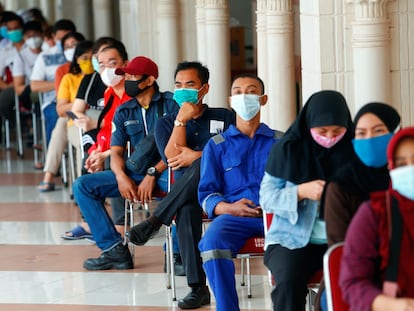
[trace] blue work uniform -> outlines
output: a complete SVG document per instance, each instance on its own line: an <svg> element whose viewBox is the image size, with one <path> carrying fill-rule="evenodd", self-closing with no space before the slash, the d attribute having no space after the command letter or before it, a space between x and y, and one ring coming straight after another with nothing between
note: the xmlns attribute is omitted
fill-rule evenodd
<svg viewBox="0 0 414 311"><path fill-rule="evenodd" d="M253 201L255 206L259 206L259 191L262 178L264 174L265 166L271 147L277 140L275 132L265 124L261 124L253 137L251 138L240 132L235 126L231 126L226 132L211 139L204 149L201 161L201 174L198 192L200 204L209 217L213 220L200 242L199 247L203 261L203 267L215 296L217 311L225 311L239 310L239 305L235 282L235 267L232 259L250 237L264 235L264 230L262 217L257 218L228 215L215 215L215 208L219 202L232 203L244 198Z"/></svg>

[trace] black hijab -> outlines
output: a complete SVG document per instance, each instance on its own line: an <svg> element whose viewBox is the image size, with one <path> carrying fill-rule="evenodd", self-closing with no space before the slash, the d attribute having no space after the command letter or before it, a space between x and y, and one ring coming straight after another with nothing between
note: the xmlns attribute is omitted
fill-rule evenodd
<svg viewBox="0 0 414 311"><path fill-rule="evenodd" d="M351 116L344 97L339 92L331 90L324 90L313 94L308 100L293 123L282 138L272 147L266 167L266 172L276 177L284 179L294 183L299 184L317 179L329 180L338 169L355 156L353 150L351 141L353 137L352 122ZM329 126L334 125L346 127L347 131L341 140L332 147L328 149L321 146L315 142L310 133L310 128L321 126Z"/></svg>
<svg viewBox="0 0 414 311"><path fill-rule="evenodd" d="M334 178L333 181L337 182L343 189L352 194L359 195L364 200L369 198L369 193L371 192L385 190L388 188L390 179L387 167L387 164L378 168L366 166L357 156L355 159L342 168ZM354 126L355 128L360 118L367 113L371 113L377 116L385 125L389 131L391 133L395 132L400 123L400 117L397 111L387 104L374 102L365 105L356 113L354 120Z"/></svg>

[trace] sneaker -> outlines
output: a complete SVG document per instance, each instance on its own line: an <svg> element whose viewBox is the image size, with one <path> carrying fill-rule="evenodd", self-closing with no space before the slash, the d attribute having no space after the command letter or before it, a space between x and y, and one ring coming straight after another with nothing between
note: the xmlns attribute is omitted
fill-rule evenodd
<svg viewBox="0 0 414 311"><path fill-rule="evenodd" d="M121 243L115 247L108 251L104 252L97 258L91 258L84 261L83 267L88 270L99 270L118 269L120 270L133 269L133 264L132 257L130 253L129 248Z"/></svg>
<svg viewBox="0 0 414 311"><path fill-rule="evenodd" d="M129 241L136 245L143 245L159 231L154 227L150 221L146 220L144 220L144 221L135 226L133 226L127 234Z"/></svg>
<svg viewBox="0 0 414 311"><path fill-rule="evenodd" d="M208 288L205 284L204 286L192 288L191 292L186 296L178 302L178 307L182 309L196 309L201 307L201 306L210 304L210 293Z"/></svg>

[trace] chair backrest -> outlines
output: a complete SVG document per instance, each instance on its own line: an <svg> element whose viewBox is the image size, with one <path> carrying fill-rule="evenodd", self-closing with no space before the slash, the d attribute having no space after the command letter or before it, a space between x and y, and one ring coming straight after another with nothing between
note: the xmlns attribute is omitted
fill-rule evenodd
<svg viewBox="0 0 414 311"><path fill-rule="evenodd" d="M324 256L324 278L326 289L326 293L328 309L330 311L345 311L349 310L348 304L343 300L342 295L341 289L339 283L340 265L343 251L343 247L344 243L336 243L330 247Z"/></svg>

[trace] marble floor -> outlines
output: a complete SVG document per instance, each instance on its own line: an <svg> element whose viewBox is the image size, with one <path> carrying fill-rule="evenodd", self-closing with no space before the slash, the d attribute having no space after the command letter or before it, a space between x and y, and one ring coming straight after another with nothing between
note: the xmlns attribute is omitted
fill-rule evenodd
<svg viewBox="0 0 414 311"><path fill-rule="evenodd" d="M0 151L0 310L35 310L84 311L107 310L179 310L176 302L172 300L171 290L166 288L166 276L163 272L164 256L162 246L165 239L163 230L146 245L135 249L135 269L126 271L113 271L91 272L82 269L82 263L86 258L99 256L100 250L93 244L85 240L77 241L67 241L59 238L63 232L75 226L80 220L78 208L71 199L69 190L58 182L56 191L45 193L39 193L36 186L42 180L43 172L33 168L33 157L27 149L23 159L17 158L15 149L7 150L3 147ZM241 310L271 310L270 288L265 267L260 258L251 260L253 298L247 299L247 287L240 287L240 274L236 275ZM185 277L176 277L177 287L177 297L181 298L187 294L188 290ZM214 297L211 304L202 309L215 309ZM235 259L236 271L240 271L240 263Z"/></svg>

